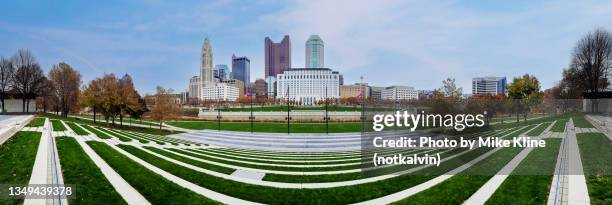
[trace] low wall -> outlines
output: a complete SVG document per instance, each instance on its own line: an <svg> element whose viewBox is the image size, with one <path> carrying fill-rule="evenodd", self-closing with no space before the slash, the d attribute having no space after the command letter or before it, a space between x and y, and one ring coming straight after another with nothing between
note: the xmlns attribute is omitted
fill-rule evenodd
<svg viewBox="0 0 612 205"><path fill-rule="evenodd" d="M587 112L590 113L590 112L607 114L612 113L612 99L584 99L583 102L583 112ZM593 106L596 109L592 109Z"/></svg>
<svg viewBox="0 0 612 205"><path fill-rule="evenodd" d="M19 117L21 116L16 116L16 117L21 119L11 119L0 121L0 145L1 145L5 142L12 136L19 131L29 123L35 117L30 115L31 116Z"/></svg>
<svg viewBox="0 0 612 205"><path fill-rule="evenodd" d="M22 104L22 100L20 99L5 99L5 108L7 112L24 112L23 109ZM34 100L30 100L29 107L29 112L33 113L36 112L36 101Z"/></svg>
<svg viewBox="0 0 612 205"><path fill-rule="evenodd" d="M296 121L315 122L320 122L325 121L325 110L310 110L306 111L300 110L290 111L289 116L292 118L290 119ZM259 111L257 112L253 112L253 116L255 117L254 121L285 121L287 117L287 112L269 112ZM330 121L341 121L345 122L350 121L360 121L361 112L345 112L329 111L328 116ZM221 119L225 121L250 121L251 112L221 112ZM198 115L199 119L208 120L217 120L218 111L200 111Z"/></svg>

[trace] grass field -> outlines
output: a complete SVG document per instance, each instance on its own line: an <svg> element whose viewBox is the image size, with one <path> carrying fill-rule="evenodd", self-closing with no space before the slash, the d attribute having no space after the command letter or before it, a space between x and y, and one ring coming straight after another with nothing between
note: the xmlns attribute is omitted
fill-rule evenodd
<svg viewBox="0 0 612 205"><path fill-rule="evenodd" d="M579 133L577 135L583 166L585 176L587 179L587 185L591 202L591 204L612 204L612 160L612 143L603 133Z"/></svg>
<svg viewBox="0 0 612 205"><path fill-rule="evenodd" d="M42 118L38 117L36 118L35 118L31 121L29 125L26 126L30 127L40 127L44 125L45 119L46 118Z"/></svg>
<svg viewBox="0 0 612 205"><path fill-rule="evenodd" d="M586 120L584 116L577 116L572 118L574 123L574 126L578 128L594 128L594 127L591 123Z"/></svg>
<svg viewBox="0 0 612 205"><path fill-rule="evenodd" d="M166 124L187 129L200 130L206 129L215 130L219 129L219 124L215 121L177 121L173 122L167 122ZM253 132L287 133L287 123L273 122L253 122ZM291 123L291 133L326 133L326 123ZM355 132L361 132L361 123L329 123L329 132L332 133ZM220 130L251 132L251 122L221 122Z"/></svg>
<svg viewBox="0 0 612 205"><path fill-rule="evenodd" d="M471 167L443 182L433 187L412 196L399 201L394 204L460 204L471 196L475 192L513 158L517 154L521 151L522 148L510 147L508 148L503 148L485 159L475 164ZM506 138L510 138L518 136L523 133L532 128L534 126L529 126L509 134ZM481 147L487 150L491 150L493 148Z"/></svg>
<svg viewBox="0 0 612 205"><path fill-rule="evenodd" d="M546 148L534 148L531 152L518 166L496 191L487 202L487 204L545 204L547 201L553 174L555 167L561 139L545 139L546 143Z"/></svg>
<svg viewBox="0 0 612 205"><path fill-rule="evenodd" d="M22 132L24 131L16 133L11 139L0 146L0 184L27 184L31 175L38 147L41 134L38 132ZM0 204L23 204L23 199L8 199L0 196Z"/></svg>
<svg viewBox="0 0 612 205"><path fill-rule="evenodd" d="M113 138L111 136L101 132L96 129L95 129L92 127L91 126L82 124L81 126L83 127L90 132L93 133L98 137L102 139L109 139Z"/></svg>
<svg viewBox="0 0 612 205"><path fill-rule="evenodd" d="M551 129L552 132L564 132L565 130L566 123L570 120L566 119L560 119L558 120L557 120Z"/></svg>
<svg viewBox="0 0 612 205"><path fill-rule="evenodd" d="M57 137L56 142L62 168L62 173L65 184L75 184L77 192L74 197L69 199L69 204L95 204L103 201L104 203L111 204L127 204L110 183L91 159L86 154L74 138L70 137Z"/></svg>
<svg viewBox="0 0 612 205"><path fill-rule="evenodd" d="M549 127L551 123L543 123L537 126L537 127L526 134L528 136L538 136L548 128L546 127Z"/></svg>
<svg viewBox="0 0 612 205"><path fill-rule="evenodd" d="M117 124L114 125L105 123L106 122L101 121L97 123L93 123L93 121L80 119L78 118L72 117L64 118L60 116L52 114L46 113L41 115L44 117L48 117L50 119L55 119L62 120L66 122L73 122L78 123L82 125L86 125L97 126L107 127L119 130L130 131L159 135L165 135L181 133L181 132L174 131L162 130L161 131L155 127L150 128L140 127L129 126L125 125L122 127Z"/></svg>
<svg viewBox="0 0 612 205"><path fill-rule="evenodd" d="M220 204L189 190L184 188L170 181L148 169L126 157L104 143L100 142L89 141L87 144L116 171L132 186L136 189L153 204Z"/></svg>
<svg viewBox="0 0 612 205"><path fill-rule="evenodd" d="M61 123L61 121L54 119L52 121L51 119L52 127L53 127L53 131L65 131L67 130L65 126Z"/></svg>
<svg viewBox="0 0 612 205"><path fill-rule="evenodd" d="M70 122L65 122L71 129L72 130L77 134L80 135L88 135L89 133L80 127L75 124L76 123Z"/></svg>

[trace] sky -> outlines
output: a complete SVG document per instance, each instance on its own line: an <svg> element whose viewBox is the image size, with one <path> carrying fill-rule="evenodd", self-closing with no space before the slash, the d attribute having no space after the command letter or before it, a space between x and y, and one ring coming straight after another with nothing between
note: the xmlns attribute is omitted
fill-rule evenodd
<svg viewBox="0 0 612 205"><path fill-rule="evenodd" d="M251 60L251 81L264 77L264 38L268 36L278 43L284 35L290 35L292 50L292 67L304 67L305 42L310 34L318 34L325 43L325 66L344 74L345 84L359 83L360 77L373 86L408 85L420 89L434 89L440 87L445 78L455 78L466 94L471 92L471 78L485 76L506 76L508 80L526 73L534 75L540 80L543 89L549 88L561 79L561 71L568 65L574 45L585 34L598 28L612 31L612 1L469 1L465 0L435 1L388 0L374 1L348 0L297 0L293 1L267 0L214 0L172 1L152 0L60 1L4 1L0 11L0 56L10 57L20 48L30 49L46 73L55 64L66 62L81 73L84 84L106 73L127 74L131 75L140 93L152 93L158 85L181 91L187 90L189 78L199 73L200 50L205 36L210 39L213 49L213 63L231 65L231 55L246 56Z"/></svg>

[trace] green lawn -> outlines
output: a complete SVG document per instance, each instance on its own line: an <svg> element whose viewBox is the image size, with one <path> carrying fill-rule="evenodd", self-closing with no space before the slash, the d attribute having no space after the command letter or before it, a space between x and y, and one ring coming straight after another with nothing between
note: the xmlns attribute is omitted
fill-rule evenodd
<svg viewBox="0 0 612 205"><path fill-rule="evenodd" d="M98 137L102 139L111 139L112 137L106 134L99 131L88 125L82 124L80 125L90 132L93 133Z"/></svg>
<svg viewBox="0 0 612 205"><path fill-rule="evenodd" d="M144 125L158 126L158 123L148 121L144 120L140 120L129 118L124 118L123 121L123 125L137 124ZM93 115L75 115L70 117L80 117L90 119L93 123ZM104 116L98 115L96 118L96 122L105 123L106 123L103 117ZM116 118L115 121L115 123L119 124L120 123L118 118Z"/></svg>
<svg viewBox="0 0 612 205"><path fill-rule="evenodd" d="M100 142L90 141L86 143L102 158L120 175L133 187L141 193L147 200L153 204L220 204L217 202L209 199L192 191L182 187L172 182L126 157L104 143Z"/></svg>
<svg viewBox="0 0 612 205"><path fill-rule="evenodd" d="M574 126L580 128L594 128L594 127L591 123L586 120L584 116L575 116L577 117L573 117Z"/></svg>
<svg viewBox="0 0 612 205"><path fill-rule="evenodd" d="M93 121L72 117L65 118L54 114L45 113L41 116L47 117L51 119L60 119L66 122L73 122L78 123L82 125L99 126L111 128L119 130L139 132L140 133L144 133L160 135L165 135L181 133L182 132L163 130L159 131L158 127L147 128L143 127L139 127L129 126L125 125L122 127L117 124L113 125L114 124L108 124L102 121L98 121L97 123L93 123Z"/></svg>
<svg viewBox="0 0 612 205"><path fill-rule="evenodd" d="M65 184L74 184L77 191L73 198L68 199L70 204L95 204L103 201L104 203L111 204L127 204L117 192L95 164L88 156L74 138L70 137L56 137L56 142L62 168L62 173Z"/></svg>
<svg viewBox="0 0 612 205"><path fill-rule="evenodd" d="M36 156L41 134L40 132L26 132L22 131L17 133L10 139L0 146L0 184L27 184L30 178ZM23 204L23 199L8 199L0 196L0 204Z"/></svg>
<svg viewBox="0 0 612 205"><path fill-rule="evenodd" d="M584 174L587 179L587 183L591 204L612 204L612 147L612 143L603 133L579 133L577 135L584 172Z"/></svg>
<svg viewBox="0 0 612 205"><path fill-rule="evenodd" d="M215 121L176 121L174 122L167 122L165 123L174 126L188 129L201 130L205 129L214 130L219 130L219 123ZM259 132L284 133L288 131L286 122L253 122L253 132ZM326 133L326 123L291 123L291 133ZM361 123L356 122L354 123L329 123L329 132L332 133L355 132L361 132ZM220 130L251 132L251 122L221 122Z"/></svg>
<svg viewBox="0 0 612 205"><path fill-rule="evenodd" d="M526 157L496 191L487 202L487 204L544 204L547 202L555 167L561 139L551 139L545 139L546 143L546 147L533 149L530 154Z"/></svg>
<svg viewBox="0 0 612 205"><path fill-rule="evenodd" d="M475 164L471 167L439 184L422 192L396 202L396 204L460 204L467 199L503 167L517 154L523 149L510 146L509 148L503 148L485 159ZM504 138L509 139L519 136L519 135L534 127L534 124L520 129L511 133ZM476 149L477 150L482 149L486 151L492 150L494 148L486 147L481 147ZM467 162L470 162L467 160L462 160L460 166Z"/></svg>
<svg viewBox="0 0 612 205"><path fill-rule="evenodd" d="M66 122L66 123L76 134L81 135L88 135L89 133L81 128L82 127L77 126L75 123L71 122Z"/></svg>
<svg viewBox="0 0 612 205"><path fill-rule="evenodd" d="M44 125L45 119L45 118L44 118L39 117L35 118L31 121L29 125L26 126L30 127L40 127Z"/></svg>
<svg viewBox="0 0 612 205"><path fill-rule="evenodd" d="M97 134L95 135L101 134L103 135L115 137L119 139L120 141L125 142L131 141L132 139L121 135L115 134L113 134L99 128L93 127L89 127L92 128L87 130L95 130L93 131Z"/></svg>
<svg viewBox="0 0 612 205"><path fill-rule="evenodd" d="M120 148L125 150L145 161L174 175L201 186L224 194L251 201L269 204L344 204L353 203L384 196L398 192L431 179L437 175L445 173L477 157L490 150L491 148L485 147L477 148L450 160L443 162L438 166L429 167L410 175L403 175L375 182L351 186L317 189L285 189L261 186L237 182L216 177L181 166L154 156L134 147L127 145L118 145ZM516 132L523 132L532 127L526 127Z"/></svg>
<svg viewBox="0 0 612 205"><path fill-rule="evenodd" d="M61 123L61 121L53 119L54 120L51 120L52 125L53 129L53 131L65 131L67 130L65 126Z"/></svg>
<svg viewBox="0 0 612 205"><path fill-rule="evenodd" d="M526 134L528 136L539 136L544 131L545 131L548 126L552 123L548 122L547 123L543 123L537 126L537 127Z"/></svg>
<svg viewBox="0 0 612 205"><path fill-rule="evenodd" d="M561 120L557 120L551 129L552 132L564 132L565 130L566 123L568 122L568 119L559 119Z"/></svg>

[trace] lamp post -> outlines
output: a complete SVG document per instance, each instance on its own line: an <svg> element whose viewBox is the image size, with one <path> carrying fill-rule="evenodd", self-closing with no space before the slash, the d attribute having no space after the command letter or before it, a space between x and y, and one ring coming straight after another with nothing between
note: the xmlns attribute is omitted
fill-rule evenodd
<svg viewBox="0 0 612 205"><path fill-rule="evenodd" d="M290 93L289 85L287 85L287 134L290 134L290 103L291 105L290 100L290 95L289 91Z"/></svg>
<svg viewBox="0 0 612 205"><path fill-rule="evenodd" d="M326 130L326 134L329 134L329 126L328 122L329 124L328 108L328 88L326 84L325 95L326 93L325 100L325 114Z"/></svg>

